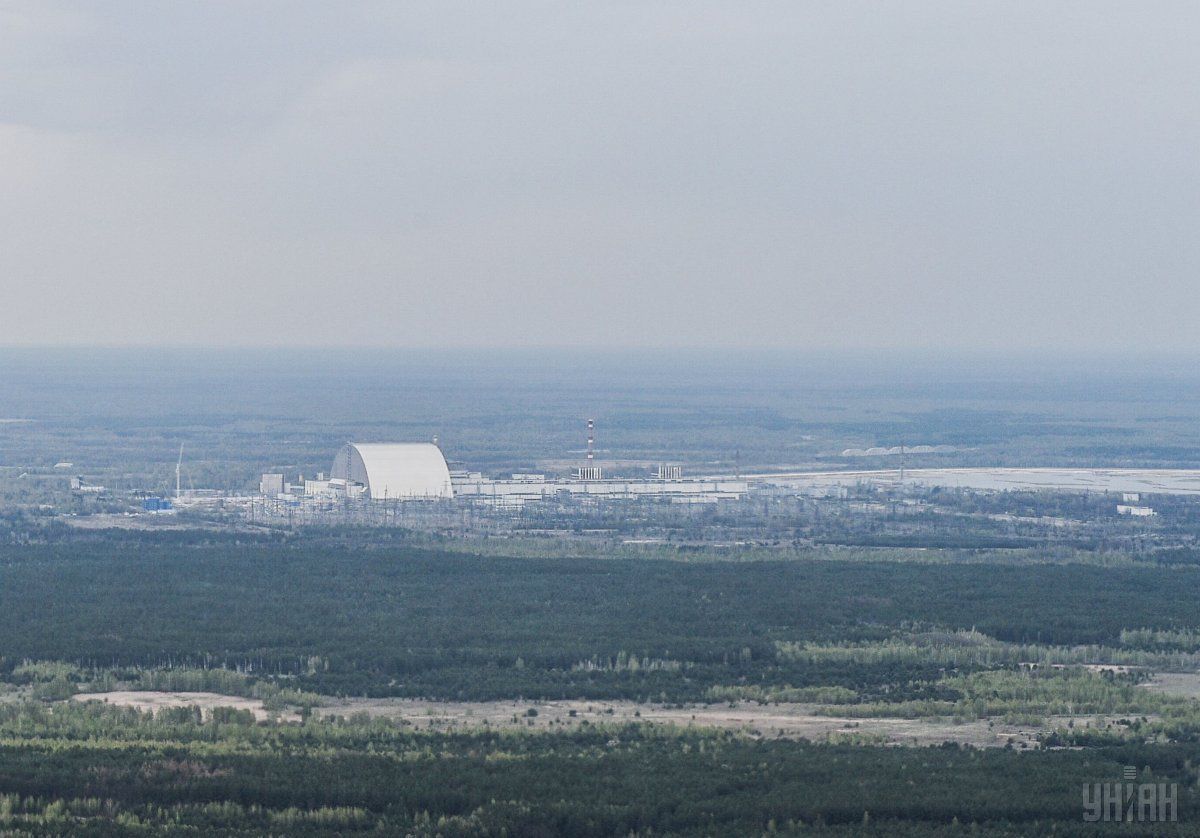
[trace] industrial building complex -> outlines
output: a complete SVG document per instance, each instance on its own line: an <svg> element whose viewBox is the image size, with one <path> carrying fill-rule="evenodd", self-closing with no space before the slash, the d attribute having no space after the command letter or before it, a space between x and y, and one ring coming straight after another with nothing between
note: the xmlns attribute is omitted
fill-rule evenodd
<svg viewBox="0 0 1200 838"><path fill-rule="evenodd" d="M528 471L497 478L449 464L436 442L348 443L337 452L329 473L289 481L283 472L263 473L259 488L265 514L288 508L314 511L412 501L459 501L470 505L503 509L519 509L530 503L655 499L671 503L704 504L740 499L751 492L819 496L842 492L850 485L914 486L940 485L982 489L1027 488L1094 491L1135 491L1185 494L1200 491L1200 472L1126 469L926 469L787 473L783 472L749 475L685 476L680 464L660 463L644 474L609 474L595 456L595 422L588 419L585 454L570 474L550 474ZM1148 507L1120 506L1119 513L1132 516L1153 514Z"/></svg>
<svg viewBox="0 0 1200 838"><path fill-rule="evenodd" d="M1200 470L1174 469L961 468L906 468L854 471L773 471L689 474L682 464L644 459L596 458L594 421L586 421L586 448L569 459L534 460L537 466L510 464L504 473L486 473L446 458L435 437L429 442L348 442L335 451L328 471L304 474L278 469L261 474L257 492L182 488L183 448L174 466L174 494L131 489L132 503L80 475L70 477L71 515L102 510L115 514L173 515L182 512L247 519L252 523L318 523L432 525L450 531L484 521L502 528L517 520L524 526L562 526L564 521L594 520L608 527L606 504L639 504L622 507L629 520L700 519L725 512L704 512L701 507L742 500L763 501L766 509L793 502L857 499L873 503L872 492L901 490L907 502L935 487L988 492L1019 490L1111 493L1121 496L1114 513L1125 518L1152 518L1160 513L1142 502L1143 496L1200 494ZM53 467L60 472L74 466L64 460ZM744 503L738 514L752 515ZM831 510L839 515L851 507L846 506Z"/></svg>
<svg viewBox="0 0 1200 838"><path fill-rule="evenodd" d="M328 476L322 472L315 478L288 482L283 473L263 473L259 493L279 501L295 503L305 500L397 501L462 499L498 507L520 507L526 503L570 496L585 498L660 498L683 503L706 503L739 498L749 489L746 481L729 477L684 478L681 466L668 464L658 465L654 473L643 478L605 478L603 467L594 463L594 424L589 421L587 461L570 476L549 476L539 473L516 473L504 479L492 479L475 470L451 469L439 447L433 443L348 443L337 453Z"/></svg>

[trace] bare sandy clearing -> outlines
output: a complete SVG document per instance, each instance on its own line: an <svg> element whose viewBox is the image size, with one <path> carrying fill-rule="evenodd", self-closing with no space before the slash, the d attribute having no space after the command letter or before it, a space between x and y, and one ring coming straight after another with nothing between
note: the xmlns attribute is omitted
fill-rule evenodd
<svg viewBox="0 0 1200 838"><path fill-rule="evenodd" d="M934 745L949 741L981 747L1036 746L1037 737L1073 722L1076 727L1104 727L1116 718L1092 715L1050 717L1045 725L1016 725L988 719L957 723L950 719L852 718L816 714L817 705L803 704L758 705L744 702L733 707L719 704L679 707L603 701L507 702L437 702L403 699L357 699L333 702L314 711L322 715L348 715L356 712L405 721L420 729L461 730L484 726L566 730L586 722L590 724L637 722L730 730L754 737L816 740L851 739L877 744L921 746ZM537 715L527 716L531 708Z"/></svg>
<svg viewBox="0 0 1200 838"><path fill-rule="evenodd" d="M74 695L71 700L80 702L97 701L124 707L132 707L142 711L156 711L165 708L198 706L207 716L214 708L224 707L251 711L257 720L266 720L272 716L260 700L242 697L203 692L117 691L105 693L83 693ZM293 714L284 714L283 719L298 718Z"/></svg>
<svg viewBox="0 0 1200 838"><path fill-rule="evenodd" d="M89 530L117 529L122 530L151 530L194 531L204 530L218 532L262 532L249 525L221 523L190 520L180 521L172 514L161 514L145 513L135 514L99 513L93 515L73 516L64 516L60 520L73 528Z"/></svg>
<svg viewBox="0 0 1200 838"><path fill-rule="evenodd" d="M1200 698L1200 673L1157 673L1144 686L1148 689L1169 695L1190 698Z"/></svg>
<svg viewBox="0 0 1200 838"><path fill-rule="evenodd" d="M393 720L420 730L461 731L482 728L567 730L589 725L635 722L728 730L755 737L804 739L818 741L843 738L888 745L930 745L950 741L982 747L1035 746L1037 735L1067 724L1071 717L1054 717L1046 726L1005 724L986 720L957 723L946 719L852 718L818 715L814 705L794 704L764 705L702 705L681 707L598 701L553 701L443 702L408 699L330 699L326 705L313 710L318 717L364 715ZM272 717L259 700L200 692L155 692L121 691L75 695L73 701L95 700L145 711L170 707L199 706L207 715L215 706L250 710L259 720ZM1102 726L1110 720L1102 716L1074 716L1075 724ZM279 717L286 722L299 719L293 712Z"/></svg>

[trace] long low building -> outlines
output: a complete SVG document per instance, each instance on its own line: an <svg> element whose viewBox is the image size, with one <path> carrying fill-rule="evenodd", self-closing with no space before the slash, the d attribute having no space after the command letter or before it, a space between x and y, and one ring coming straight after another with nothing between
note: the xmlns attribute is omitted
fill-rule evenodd
<svg viewBox="0 0 1200 838"><path fill-rule="evenodd" d="M362 495L377 500L389 500L451 498L454 494L448 465L439 447L430 443L390 443L374 444L352 443L342 447L334 461L330 477L347 487L362 486Z"/></svg>

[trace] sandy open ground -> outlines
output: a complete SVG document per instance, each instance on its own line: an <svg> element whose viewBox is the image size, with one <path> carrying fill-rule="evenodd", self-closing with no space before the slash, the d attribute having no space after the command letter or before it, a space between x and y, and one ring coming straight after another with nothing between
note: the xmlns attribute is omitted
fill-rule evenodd
<svg viewBox="0 0 1200 838"><path fill-rule="evenodd" d="M226 707L249 710L253 713L256 719L263 720L270 718L272 714L265 708L261 700L203 692L116 691L105 693L80 693L71 698L75 701L97 701L125 707L132 707L142 711L156 711L164 708L199 706L206 714L216 707Z"/></svg>
<svg viewBox="0 0 1200 838"><path fill-rule="evenodd" d="M194 531L198 530L255 532L262 531L250 525L215 521L210 522L191 519L180 521L172 514L152 514L146 513L132 514L98 513L99 514L76 516L64 516L59 519L74 528L89 530L119 529L124 530L151 530Z"/></svg>
<svg viewBox="0 0 1200 838"><path fill-rule="evenodd" d="M359 712L407 721L422 729L451 730L487 726L562 729L588 724L639 722L732 730L751 736L795 738L817 741L850 736L882 744L927 745L950 741L986 746L1004 746L1008 741L1032 743L1041 728L998 725L990 729L986 721L957 724L944 720L884 718L876 719L853 719L815 714L813 705L795 704L761 705L743 702L734 707L722 704L678 707L626 702L571 701L533 702L435 702L399 699L367 700L335 702L319 711L326 715ZM534 718L526 715L531 708L538 713Z"/></svg>
<svg viewBox="0 0 1200 838"><path fill-rule="evenodd" d="M1200 698L1200 673L1160 673L1153 676L1150 681L1145 684L1146 688L1169 695L1191 698Z"/></svg>
<svg viewBox="0 0 1200 838"><path fill-rule="evenodd" d="M998 721L973 721L955 724L952 720L887 718L857 719L816 714L814 705L797 704L759 705L749 703L677 707L627 702L557 701L442 702L407 699L329 699L326 705L313 710L318 716L347 716L361 714L394 720L422 730L459 731L486 727L558 730L577 728L585 722L592 725L639 721L656 724L724 729L756 737L779 737L817 741L851 737L868 742L896 745L928 745L951 741L985 747L1034 745L1038 734L1066 724L1068 717L1056 717L1045 726L1004 724ZM259 720L272 716L258 700L200 692L159 692L123 691L75 695L73 701L98 701L152 711L166 707L199 706L204 712L220 706L251 710ZM1110 719L1094 716L1074 717L1075 724L1104 725ZM279 716L284 722L298 719L294 712Z"/></svg>

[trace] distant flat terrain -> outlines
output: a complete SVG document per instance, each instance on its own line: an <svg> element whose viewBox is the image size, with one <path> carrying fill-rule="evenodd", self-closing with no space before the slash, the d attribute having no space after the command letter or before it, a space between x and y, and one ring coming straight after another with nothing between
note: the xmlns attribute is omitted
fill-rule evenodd
<svg viewBox="0 0 1200 838"><path fill-rule="evenodd" d="M905 469L903 480L904 484L990 490L1029 490L1044 489L1076 491L1162 494L1200 494L1200 469L965 468ZM816 488L854 485L861 483L896 485L901 481L899 469L888 470L820 472L750 475L752 479L774 485L797 488Z"/></svg>

